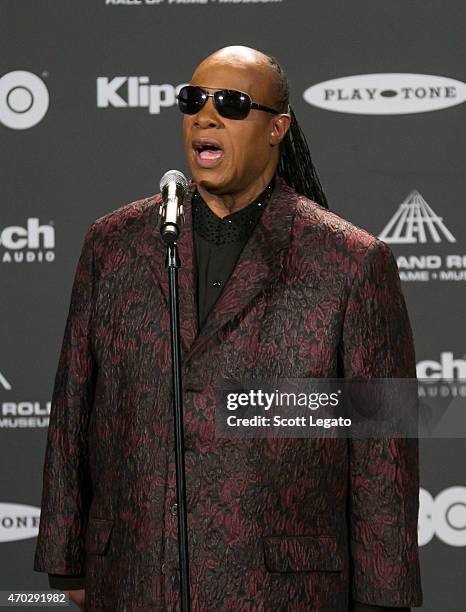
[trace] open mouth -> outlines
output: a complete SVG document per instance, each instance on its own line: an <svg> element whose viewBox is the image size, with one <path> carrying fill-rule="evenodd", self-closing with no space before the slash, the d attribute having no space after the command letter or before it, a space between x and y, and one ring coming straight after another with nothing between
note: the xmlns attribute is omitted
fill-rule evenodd
<svg viewBox="0 0 466 612"><path fill-rule="evenodd" d="M224 156L224 152L220 145L215 142L195 140L192 145L195 152L197 162L203 167L210 167L220 161Z"/></svg>

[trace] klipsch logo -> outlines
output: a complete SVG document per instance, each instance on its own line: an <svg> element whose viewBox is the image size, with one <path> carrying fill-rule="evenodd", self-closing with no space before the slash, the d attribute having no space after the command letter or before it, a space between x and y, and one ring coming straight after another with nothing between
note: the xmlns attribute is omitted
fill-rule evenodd
<svg viewBox="0 0 466 612"><path fill-rule="evenodd" d="M434 280L451 281L461 281L466 279L466 254L435 252L433 248L441 243L447 244L456 244L456 239L445 222L443 216L434 211L421 194L416 190L412 190L385 225L378 237L388 244L405 245L414 245L415 250L407 253L402 252L396 257L401 280L406 281L421 281L425 282ZM419 251L425 245L429 245L428 253Z"/></svg>
<svg viewBox="0 0 466 612"><path fill-rule="evenodd" d="M304 91L303 96L306 102L317 107L332 111L356 114L393 115L398 114L417 113L438 110L457 105L465 101L466 97L466 85L461 81L441 76L404 73L376 73L378 74L355 75L329 80L312 86Z"/></svg>
<svg viewBox="0 0 466 612"><path fill-rule="evenodd" d="M432 399L441 401L449 399L453 400L458 398L463 401L466 396L466 359L455 356L453 352L449 351L444 351L440 353L439 358L422 360L417 363L416 370L417 377L419 381L418 388L418 395L421 400L427 400ZM439 410L443 407L439 404L435 407ZM445 409L449 406L446 403Z"/></svg>
<svg viewBox="0 0 466 612"><path fill-rule="evenodd" d="M27 71L19 70L10 72L0 78L0 123L9 128L21 130L31 128L40 122L47 112L49 105L49 94L45 83L36 75Z"/></svg>
<svg viewBox="0 0 466 612"><path fill-rule="evenodd" d="M55 229L51 222L41 225L38 218L28 218L26 222L25 226L7 226L0 230L0 260L4 263L49 263L55 261Z"/></svg>
<svg viewBox="0 0 466 612"><path fill-rule="evenodd" d="M185 84L174 86L170 84L150 84L148 76L117 76L112 78L102 77L97 77L97 107L102 108L114 107L115 108L147 108L150 114L159 114L163 108L171 107L176 104L176 97L180 90Z"/></svg>
<svg viewBox="0 0 466 612"><path fill-rule="evenodd" d="M455 358L452 352L446 351L440 353L440 360L431 360L433 359L419 361L417 365L417 376L421 379L427 379L431 381L445 379L452 380L464 380L466 383L466 359Z"/></svg>
<svg viewBox="0 0 466 612"><path fill-rule="evenodd" d="M38 533L40 518L40 508L28 505L9 503L0 503L0 542L8 542L21 540L36 537Z"/></svg>

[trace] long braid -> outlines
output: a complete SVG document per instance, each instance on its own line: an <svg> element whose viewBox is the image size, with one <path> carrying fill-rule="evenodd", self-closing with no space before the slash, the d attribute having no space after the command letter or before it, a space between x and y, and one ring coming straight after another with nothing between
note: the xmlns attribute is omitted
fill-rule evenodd
<svg viewBox="0 0 466 612"><path fill-rule="evenodd" d="M327 200L318 176L317 171L313 163L308 145L304 135L298 123L293 110L289 105L289 110L291 118L291 125L285 137L280 144L280 155L278 167L278 174L292 187L298 192L308 197L325 208L328 208Z"/></svg>
<svg viewBox="0 0 466 612"><path fill-rule="evenodd" d="M279 108L281 112L289 112L291 119L291 124L286 135L279 145L280 153L277 172L287 184L301 194L306 196L325 208L329 208L327 200L311 157L309 147L304 134L300 127L295 114L289 102L289 85L288 80L281 66L273 56L267 56L271 66L276 76L279 95Z"/></svg>

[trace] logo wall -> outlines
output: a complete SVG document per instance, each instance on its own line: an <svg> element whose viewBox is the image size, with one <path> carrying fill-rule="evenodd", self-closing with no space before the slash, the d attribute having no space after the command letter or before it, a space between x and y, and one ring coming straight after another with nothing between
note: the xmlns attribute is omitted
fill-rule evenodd
<svg viewBox="0 0 466 612"><path fill-rule="evenodd" d="M185 83L175 86L168 84L150 84L148 76L117 76L112 78L104 77L97 77L97 108L104 108L112 107L117 108L147 108L150 114L159 114L163 108L171 107L176 105L176 97Z"/></svg>
<svg viewBox="0 0 466 612"><path fill-rule="evenodd" d="M442 216L436 213L417 190L412 190L401 204L382 230L378 237L386 243L404 245L451 244L456 243L456 239L445 223ZM459 281L466 280L466 255L455 253L445 254L435 253L431 251L427 253L418 253L397 256L397 260L401 281L429 281L433 280L448 281Z"/></svg>
<svg viewBox="0 0 466 612"><path fill-rule="evenodd" d="M7 73L0 78L0 123L9 128L14 129L21 130L30 128L38 124L44 118L49 106L49 94L45 83L36 75L31 72L20 70Z"/></svg>
<svg viewBox="0 0 466 612"><path fill-rule="evenodd" d="M418 395L421 400L433 400L436 402L432 406L438 416L441 416L443 410L448 408L449 404L445 404L445 400L462 400L466 399L466 359L455 357L453 352L449 351L445 351L440 353L439 359L430 359L422 360L417 363L416 370L417 377L419 382L418 387Z"/></svg>
<svg viewBox="0 0 466 612"><path fill-rule="evenodd" d="M18 401L12 398L0 401L0 430L7 429L38 429L48 427L51 408L51 401L42 402L35 400L24 400ZM12 391L12 385L3 373L0 371L0 391ZM11 395L8 392L7 396Z"/></svg>
<svg viewBox="0 0 466 612"><path fill-rule="evenodd" d="M466 359L455 358L453 352L447 351L440 353L440 357L439 361L431 359L418 361L416 368L418 378L434 381L437 380L447 380L466 381Z"/></svg>
<svg viewBox="0 0 466 612"><path fill-rule="evenodd" d="M457 547L466 546L466 487L460 486L456 486L445 489L434 498L428 490L421 488L419 498L418 542L420 546L428 544L435 536L447 545Z"/></svg>
<svg viewBox="0 0 466 612"><path fill-rule="evenodd" d="M201 5L214 4L227 5L250 4L252 3L262 5L272 3L283 3L287 0L105 0L105 5L111 7L116 6L137 7L146 6L155 7L164 6L165 4L172 5L180 5L180 8L184 6Z"/></svg>
<svg viewBox="0 0 466 612"><path fill-rule="evenodd" d="M439 110L457 105L466 100L466 85L461 81L441 76L405 73L378 73L356 75L332 79L313 85L304 91L303 98L307 103L326 110L345 113L373 115L389 115L417 113Z"/></svg>
<svg viewBox="0 0 466 612"><path fill-rule="evenodd" d="M5 390L11 390L11 385L1 371L0 374L0 387L1 387Z"/></svg>
<svg viewBox="0 0 466 612"><path fill-rule="evenodd" d="M36 537L38 534L40 518L40 508L28 505L9 503L0 503L0 542L8 542L21 540Z"/></svg>
<svg viewBox="0 0 466 612"><path fill-rule="evenodd" d="M55 229L51 222L48 224L41 224L38 218L27 218L25 226L7 226L0 230L0 259L2 263L50 263L55 261Z"/></svg>

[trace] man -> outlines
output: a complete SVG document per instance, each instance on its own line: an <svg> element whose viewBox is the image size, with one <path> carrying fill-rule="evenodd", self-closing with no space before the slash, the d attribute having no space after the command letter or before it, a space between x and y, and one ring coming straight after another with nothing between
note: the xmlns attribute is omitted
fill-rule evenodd
<svg viewBox="0 0 466 612"><path fill-rule="evenodd" d="M180 240L180 304L191 595L193 610L301 610L328 611L408 609L421 604L417 534L418 490L418 452L416 439L227 440L215 437L213 383L216 377L239 378L253 371L255 377L364 378L416 377L412 334L393 254L383 242L328 210L306 143L290 106L287 80L276 60L250 48L234 46L219 50L198 65L187 88L180 92L185 150L192 177L184 202L186 221ZM75 601L90 610L179 610L177 523L170 370L168 296L164 246L157 227L159 197L133 202L96 221L87 233L77 269L54 390L45 462L41 521L34 568L50 573L50 585L68 590Z"/></svg>

